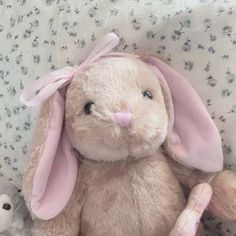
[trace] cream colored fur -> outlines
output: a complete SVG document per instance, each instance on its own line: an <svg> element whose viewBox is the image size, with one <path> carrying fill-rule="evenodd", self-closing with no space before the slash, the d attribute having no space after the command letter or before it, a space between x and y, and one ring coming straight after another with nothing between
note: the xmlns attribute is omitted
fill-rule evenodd
<svg viewBox="0 0 236 236"><path fill-rule="evenodd" d="M161 146L166 138L168 123L168 104L165 104L162 88L152 69L140 60L133 58L104 58L93 64L85 73L73 79L67 90L65 120L69 137L74 147L80 155L81 164L79 169L77 183L70 201L62 213L52 220L46 221L35 219L33 235L38 236L62 235L69 236L167 236L171 230L180 214L186 206L186 200L183 193L182 185L191 190L197 183L206 182L212 179L213 197L211 204L211 210L220 216L236 219L236 194L236 176L231 172L222 172L216 176L189 169L168 158L162 151ZM32 150L31 160L24 176L23 185L23 190L27 203L30 202L33 177L43 148L50 112L50 98L42 108ZM129 111L133 114L132 125L128 128L121 128L116 124L113 114L120 111L124 112ZM91 115L86 115L83 109L87 101L95 102ZM153 100L146 98L141 94L146 90L150 90L153 95ZM230 176L228 182L223 183L222 179L226 178ZM220 194L222 189L229 194Z"/></svg>
<svg viewBox="0 0 236 236"><path fill-rule="evenodd" d="M167 131L168 119L166 110L160 85L154 72L142 62L136 59L112 58L99 60L99 62L91 66L85 74L74 79L70 85L67 92L66 107L66 123L69 135L74 147L84 156L89 159L110 161L125 160L129 157L138 158L146 156L155 152L165 139ZM132 126L128 129L121 129L116 123L114 117L114 113L120 111L131 111L133 116ZM87 116L83 110L84 104L90 100L95 102L92 116ZM151 100L143 97L143 92L148 89L153 93L154 100Z"/></svg>

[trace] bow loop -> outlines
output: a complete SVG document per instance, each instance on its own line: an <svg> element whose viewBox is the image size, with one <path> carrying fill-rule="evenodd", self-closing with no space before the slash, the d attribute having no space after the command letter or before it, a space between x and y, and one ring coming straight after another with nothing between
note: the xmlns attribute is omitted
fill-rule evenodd
<svg viewBox="0 0 236 236"><path fill-rule="evenodd" d="M104 36L102 40L99 42L98 43L91 52L85 61L81 63L82 64L78 67L86 67L94 62L99 58L107 54L119 44L119 38L113 33L108 33L108 34Z"/></svg>
<svg viewBox="0 0 236 236"><path fill-rule="evenodd" d="M29 107L33 107L38 105L43 102L49 97L58 89L61 87L65 86L73 77L76 72L75 68L69 67L64 67L64 68L56 70L47 74L43 76L39 79L38 80L34 80L29 86L25 88L20 98L20 101Z"/></svg>

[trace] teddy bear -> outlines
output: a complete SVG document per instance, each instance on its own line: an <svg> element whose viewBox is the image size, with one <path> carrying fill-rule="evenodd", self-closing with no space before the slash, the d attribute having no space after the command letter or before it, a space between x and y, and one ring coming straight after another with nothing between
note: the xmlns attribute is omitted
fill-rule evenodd
<svg viewBox="0 0 236 236"><path fill-rule="evenodd" d="M30 107L42 104L37 127L35 131L30 160L23 177L23 194L34 219L32 235L97 236L169 236L193 236L200 227L199 220L205 207L217 216L229 220L236 220L236 174L228 170L223 170L223 156L219 132L198 95L186 79L154 55L140 56L117 51L111 52L119 43L118 37L111 32L101 40L83 63L78 66L64 68L54 71L31 83L22 93L21 102Z"/></svg>
<svg viewBox="0 0 236 236"><path fill-rule="evenodd" d="M23 196L20 195L20 192L15 185L14 185L8 181L2 178L0 180L0 235L7 236L30 236L31 234L31 230L32 222L31 217L27 208L24 201Z"/></svg>

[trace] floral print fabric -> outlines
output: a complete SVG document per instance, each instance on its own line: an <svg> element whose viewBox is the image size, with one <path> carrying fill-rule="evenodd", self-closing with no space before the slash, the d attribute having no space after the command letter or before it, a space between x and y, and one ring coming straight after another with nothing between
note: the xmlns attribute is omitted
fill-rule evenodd
<svg viewBox="0 0 236 236"><path fill-rule="evenodd" d="M100 39L104 34L113 31L122 39L118 50L134 53L151 53L157 55L186 77L198 92L219 129L222 138L225 161L225 165L229 168L236 169L236 47L236 0L190 0L186 1L168 0L51 0L34 1L26 0L0 0L0 140L0 176L7 178L20 186L22 172L26 165L29 149L33 134L34 116L31 111L19 102L19 97L25 85L49 71L68 65L79 64L86 56L90 50L95 40ZM224 224L211 217L205 217L207 234L218 235L236 235L236 229L232 225Z"/></svg>

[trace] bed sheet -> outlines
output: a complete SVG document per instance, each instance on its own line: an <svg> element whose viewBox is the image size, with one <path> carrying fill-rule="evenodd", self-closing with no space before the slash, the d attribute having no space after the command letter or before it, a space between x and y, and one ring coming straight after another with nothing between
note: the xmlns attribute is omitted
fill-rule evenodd
<svg viewBox="0 0 236 236"><path fill-rule="evenodd" d="M35 122L30 110L19 102L19 97L25 85L51 70L68 65L78 64L85 58L95 41L108 32L114 32L122 39L118 50L136 53L151 53L157 55L186 77L198 92L219 129L222 138L225 161L225 165L229 168L236 169L236 45L236 0L216 0L108 0L47 0L41 1L19 0L0 0L0 140L0 176L7 178L20 187L22 172L26 165ZM209 231L211 227L222 235L234 235L236 231L233 225L223 224L210 217L205 217Z"/></svg>

